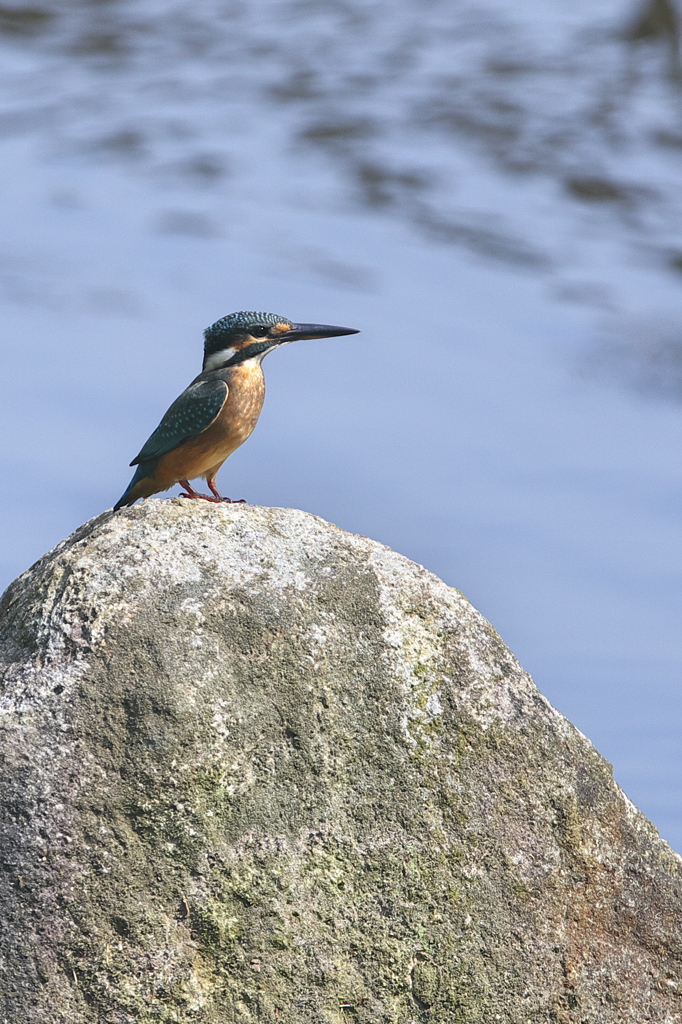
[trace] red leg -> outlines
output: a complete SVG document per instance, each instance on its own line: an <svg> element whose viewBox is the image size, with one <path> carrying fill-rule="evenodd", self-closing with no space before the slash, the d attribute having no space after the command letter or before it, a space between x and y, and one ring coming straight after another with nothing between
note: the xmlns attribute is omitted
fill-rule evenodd
<svg viewBox="0 0 682 1024"><path fill-rule="evenodd" d="M211 500L222 502L231 503L246 503L244 499L235 500L223 497L218 490L215 482L215 478L213 477L207 479L207 483L209 488L215 497Z"/></svg>
<svg viewBox="0 0 682 1024"><path fill-rule="evenodd" d="M222 498L211 497L211 496L202 494L196 491L187 480L180 480L179 483L184 488L186 493L182 493L180 497L195 499L201 499L216 503L223 500Z"/></svg>

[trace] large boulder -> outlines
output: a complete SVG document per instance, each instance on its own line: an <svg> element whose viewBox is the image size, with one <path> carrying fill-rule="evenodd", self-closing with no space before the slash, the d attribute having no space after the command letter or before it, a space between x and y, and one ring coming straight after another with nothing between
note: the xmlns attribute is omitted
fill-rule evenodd
<svg viewBox="0 0 682 1024"><path fill-rule="evenodd" d="M6 1024L126 1024L130 1022L444 1024L612 1024L680 1021L681 861L614 783L610 767L585 737L549 705L493 629L460 593L393 551L299 511L168 500L98 516L11 585L1 604L2 672L0 806L0 1020Z"/></svg>

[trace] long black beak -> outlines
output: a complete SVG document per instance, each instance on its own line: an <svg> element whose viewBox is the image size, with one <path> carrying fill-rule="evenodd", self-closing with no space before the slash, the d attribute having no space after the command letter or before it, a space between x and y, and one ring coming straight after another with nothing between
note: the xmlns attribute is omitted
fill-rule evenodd
<svg viewBox="0 0 682 1024"><path fill-rule="evenodd" d="M322 338L354 334L360 332L357 330L343 327L317 324L294 324L290 330L283 332L277 336L277 342L282 343L292 342L298 340Z"/></svg>

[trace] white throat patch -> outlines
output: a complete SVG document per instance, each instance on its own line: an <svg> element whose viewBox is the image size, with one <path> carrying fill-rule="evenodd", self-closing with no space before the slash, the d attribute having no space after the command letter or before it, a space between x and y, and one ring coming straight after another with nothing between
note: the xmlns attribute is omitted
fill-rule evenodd
<svg viewBox="0 0 682 1024"><path fill-rule="evenodd" d="M204 360L203 372L212 370L222 365L234 356L237 351L233 348L229 347L213 353Z"/></svg>

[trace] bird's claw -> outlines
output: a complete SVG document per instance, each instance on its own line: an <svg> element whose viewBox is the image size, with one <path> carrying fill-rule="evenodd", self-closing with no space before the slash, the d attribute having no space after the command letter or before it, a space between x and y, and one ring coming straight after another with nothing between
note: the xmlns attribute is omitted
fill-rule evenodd
<svg viewBox="0 0 682 1024"><path fill-rule="evenodd" d="M204 500L215 503L218 503L225 499L217 499L217 498L199 493L185 493L183 492L178 496L182 498L195 499L199 499Z"/></svg>
<svg viewBox="0 0 682 1024"><path fill-rule="evenodd" d="M215 503L246 504L246 499L231 499L227 497L216 497L195 492L191 493L181 492L178 497L190 499L200 499Z"/></svg>

